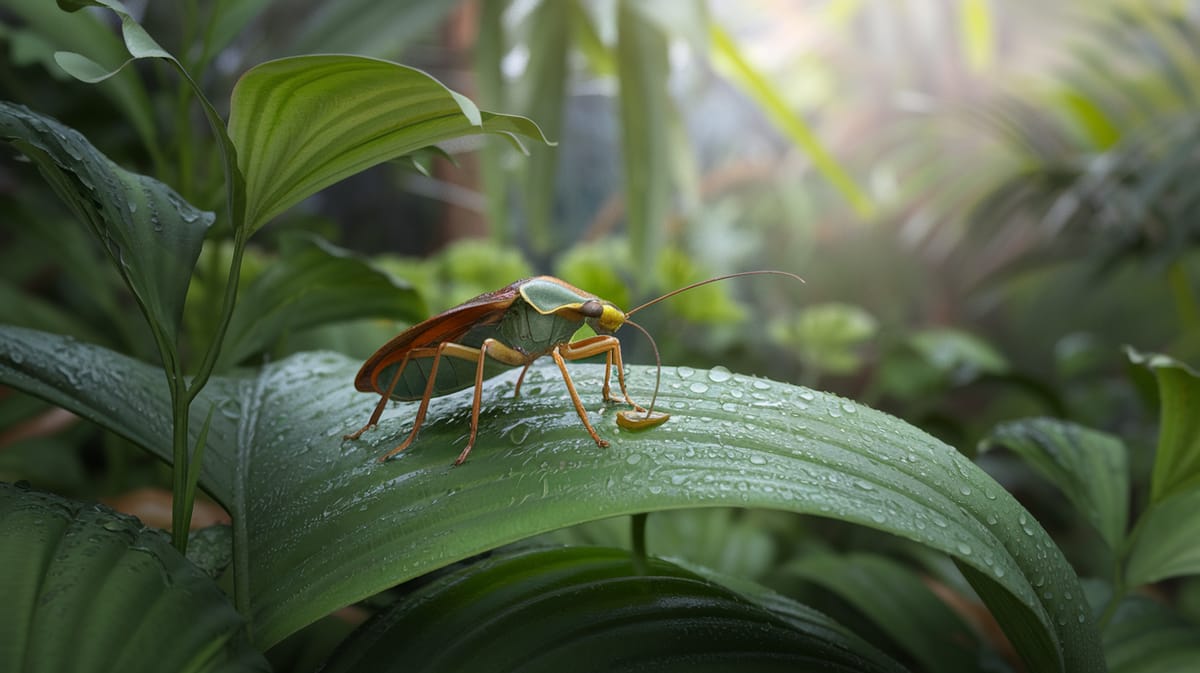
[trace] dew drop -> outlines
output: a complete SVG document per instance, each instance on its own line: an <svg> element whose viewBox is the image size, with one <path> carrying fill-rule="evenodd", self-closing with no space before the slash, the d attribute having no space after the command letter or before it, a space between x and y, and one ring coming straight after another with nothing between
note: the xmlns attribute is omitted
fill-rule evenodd
<svg viewBox="0 0 1200 673"><path fill-rule="evenodd" d="M640 462L642 457L641 454L635 454L637 453L629 455L626 459L626 462L630 465L635 465Z"/></svg>
<svg viewBox="0 0 1200 673"><path fill-rule="evenodd" d="M689 379L695 374L695 370L690 367L682 366L678 367L676 371L678 376L683 379Z"/></svg>
<svg viewBox="0 0 1200 673"><path fill-rule="evenodd" d="M708 375L709 380L715 383L720 383L728 381L732 376L730 370L723 366L718 365L709 370Z"/></svg>
<svg viewBox="0 0 1200 673"><path fill-rule="evenodd" d="M767 462L766 458L760 455L756 454L751 456L749 460L752 464L759 465L765 465Z"/></svg>
<svg viewBox="0 0 1200 673"><path fill-rule="evenodd" d="M815 394L813 392L806 390L799 392L799 397L804 400L812 402L815 398Z"/></svg>
<svg viewBox="0 0 1200 673"><path fill-rule="evenodd" d="M765 381L761 379L755 379L753 382L753 387L757 390L769 390L771 387L771 385Z"/></svg>
<svg viewBox="0 0 1200 673"><path fill-rule="evenodd" d="M846 401L841 402L841 407L846 413L851 414L856 413L857 409L855 405L852 402Z"/></svg>
<svg viewBox="0 0 1200 673"><path fill-rule="evenodd" d="M697 394L701 394L706 393L709 389L708 384L698 381L692 383L689 387L690 391Z"/></svg>
<svg viewBox="0 0 1200 673"><path fill-rule="evenodd" d="M970 496L972 493L972 489L966 485L962 485L959 489L960 493L965 496Z"/></svg>
<svg viewBox="0 0 1200 673"><path fill-rule="evenodd" d="M969 545L964 542L959 542L956 546L957 550L964 555L968 555L972 554L972 549Z"/></svg>

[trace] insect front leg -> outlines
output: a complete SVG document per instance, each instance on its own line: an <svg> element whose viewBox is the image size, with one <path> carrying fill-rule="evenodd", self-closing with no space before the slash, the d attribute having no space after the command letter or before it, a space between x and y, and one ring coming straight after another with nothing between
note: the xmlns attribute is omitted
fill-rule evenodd
<svg viewBox="0 0 1200 673"><path fill-rule="evenodd" d="M604 386L602 391L605 401L618 402L623 402L631 406L634 410L645 411L642 407L633 402L628 394L624 377L624 369L619 340L615 336L605 335L598 335L561 346L563 356L569 360L585 359L602 353L606 354L606 365ZM611 389L609 384L610 376L610 371L612 367L616 368L618 381L623 399L617 398L611 394Z"/></svg>
<svg viewBox="0 0 1200 673"><path fill-rule="evenodd" d="M576 411L586 430L600 448L608 447L608 442L600 438L598 434L588 419L587 413L566 367L563 354L559 352L571 344L567 344L553 348L550 353L560 370Z"/></svg>

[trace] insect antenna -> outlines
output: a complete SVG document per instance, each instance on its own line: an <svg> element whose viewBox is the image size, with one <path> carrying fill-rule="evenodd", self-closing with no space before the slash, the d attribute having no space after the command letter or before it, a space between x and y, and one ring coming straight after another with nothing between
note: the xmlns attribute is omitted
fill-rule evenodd
<svg viewBox="0 0 1200 673"><path fill-rule="evenodd" d="M794 273L776 270L753 270L719 276L696 282L671 291L644 303L629 311L625 312L626 318L643 309L679 294L704 285L738 277L754 275L777 275L789 277L803 283L804 279Z"/></svg>
<svg viewBox="0 0 1200 673"><path fill-rule="evenodd" d="M754 271L740 271L735 274L728 274L689 284L648 301L644 304L625 312L625 324L635 326L650 342L650 346L654 351L654 395L650 396L650 403L646 410L647 419L654 414L654 403L659 397L659 386L662 382L662 360L659 354L659 344L654 343L654 338L647 329L628 318L635 313L649 306L653 306L662 300L669 299L673 296L708 284L746 276L759 276L763 275L786 276L803 283L805 279L786 271L776 271L772 269L762 269Z"/></svg>
<svg viewBox="0 0 1200 673"><path fill-rule="evenodd" d="M650 342L654 355L656 363L656 381L654 391L650 402L646 411L645 418L651 418L659 389L661 380L661 358L656 343L650 333L644 328L638 324L627 319L624 324L630 325L642 333Z"/></svg>

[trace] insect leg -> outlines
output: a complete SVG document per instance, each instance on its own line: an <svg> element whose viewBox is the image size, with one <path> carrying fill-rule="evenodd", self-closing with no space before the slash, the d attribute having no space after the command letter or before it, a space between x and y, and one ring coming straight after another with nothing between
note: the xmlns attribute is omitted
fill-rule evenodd
<svg viewBox="0 0 1200 673"><path fill-rule="evenodd" d="M379 458L379 462L383 462L407 448L415 439L423 423L436 382L438 366L444 350L450 345L458 345L447 342L441 344L435 348L419 348L413 349L406 354L406 359L432 356L433 360L428 378L414 422L413 428L408 436L402 443ZM392 385L394 388L395 380Z"/></svg>
<svg viewBox="0 0 1200 673"><path fill-rule="evenodd" d="M507 346L493 338L486 338L478 349L463 347L456 344L450 344L454 351L446 351L448 355L476 361L477 365L475 375L469 438L466 446L453 463L460 466L466 459L476 440L480 413L484 371L487 356L514 367L519 364L524 365L521 375L522 379L532 361L523 353ZM519 390L520 378L517 385Z"/></svg>
<svg viewBox="0 0 1200 673"><path fill-rule="evenodd" d="M608 373L606 365L606 378L604 391L605 401L624 402L639 411L645 410L632 401L627 392L624 376L623 365L619 340L615 337L607 335L599 335L567 344L562 345L563 356L569 360L583 359L604 353L612 366L616 368L618 381L624 400L613 397L608 386Z"/></svg>
<svg viewBox="0 0 1200 673"><path fill-rule="evenodd" d="M516 382L513 397L516 398L519 394L520 389L524 378L533 361L528 362L530 363L525 364Z"/></svg>
<svg viewBox="0 0 1200 673"><path fill-rule="evenodd" d="M576 411L587 431L600 448L608 447L608 442L600 438L588 419L587 415L577 391L568 372L563 356L559 351L569 345L555 347L550 353L560 370Z"/></svg>
<svg viewBox="0 0 1200 673"><path fill-rule="evenodd" d="M343 440L356 440L367 430L377 425L378 421L388 402L395 387L400 379L403 372L409 360L410 352L404 355L387 389L381 395L380 401L375 408L367 423L355 432L343 436Z"/></svg>

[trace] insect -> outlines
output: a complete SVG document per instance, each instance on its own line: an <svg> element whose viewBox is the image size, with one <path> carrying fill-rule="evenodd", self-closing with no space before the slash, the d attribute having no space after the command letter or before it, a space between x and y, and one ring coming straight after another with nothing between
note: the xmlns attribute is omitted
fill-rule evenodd
<svg viewBox="0 0 1200 673"><path fill-rule="evenodd" d="M412 327L390 340L365 361L355 379L356 390L382 395L366 425L343 438L352 441L377 424L389 400L420 401L411 431L404 441L378 459L383 462L410 446L421 428L431 399L474 386L468 442L453 464L461 465L470 453L477 436L483 381L514 367L522 367L513 396L518 395L523 378L533 362L547 354L557 363L574 407L588 434L601 449L609 444L594 430L565 362L605 355L605 372L602 394L605 401L627 404L631 408L618 413L617 423L626 429L639 430L661 425L670 415L653 411L659 383L647 409L633 402L627 393L620 342L612 333L627 323L649 337L662 375L657 348L646 330L629 320L630 315L677 294L710 283L746 275L776 274L804 281L789 272L762 270L737 273L704 280L672 291L625 312L605 300L549 275L520 280L496 291L485 293ZM571 342L572 335L586 322L597 335ZM612 395L611 372L615 366L620 397Z"/></svg>

